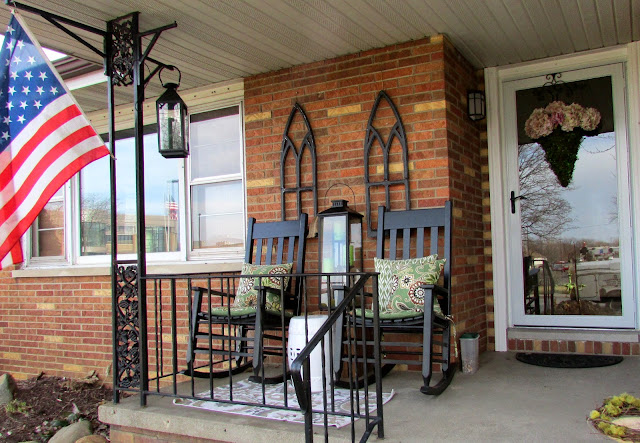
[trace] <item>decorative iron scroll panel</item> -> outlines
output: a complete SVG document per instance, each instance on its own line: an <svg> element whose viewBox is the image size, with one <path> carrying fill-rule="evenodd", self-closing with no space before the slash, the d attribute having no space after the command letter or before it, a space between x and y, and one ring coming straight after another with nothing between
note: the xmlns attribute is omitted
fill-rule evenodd
<svg viewBox="0 0 640 443"><path fill-rule="evenodd" d="M118 265L116 269L115 308L116 325L115 336L117 367L113 369L117 375L118 388L136 388L140 386L141 374L141 364L139 351L140 335L139 300L137 281L137 265L126 266Z"/></svg>
<svg viewBox="0 0 640 443"><path fill-rule="evenodd" d="M318 214L317 187L316 156L316 147L312 129L305 112L297 102L292 109L285 128L283 136L281 152L281 169L280 173L281 183L281 217L283 221L286 220L286 194L294 192L296 196L297 216L302 212L302 193L312 192L314 216ZM296 114L300 115L303 121L306 131L299 144L299 148L296 150L296 144L290 135ZM302 186L302 164L306 152L308 152L311 160L311 186ZM289 155L293 156L295 163L295 185L291 186L287 186L286 177L286 166Z"/></svg>
<svg viewBox="0 0 640 443"><path fill-rule="evenodd" d="M137 29L133 21L137 19L137 12L129 15L107 22L111 36L111 57L110 62L112 70L112 83L116 86L127 86L133 84L134 45L134 29Z"/></svg>
<svg viewBox="0 0 640 443"><path fill-rule="evenodd" d="M371 189L377 187L384 187L385 195L385 204L387 208L391 209L390 194L390 187L399 185L404 187L405 203L406 210L410 209L408 162L408 150L406 136L400 116L394 104L385 91L380 91L373 106L367 125L364 146L364 163L365 179L367 232L369 237L375 238L378 230L371 225ZM391 128L386 142L381 134L379 129L373 126L382 100L386 101L395 116L395 121ZM389 158L394 139L397 139L401 147L403 171L401 179L391 180ZM383 160L383 180L372 181L370 177L370 158L376 143L381 147Z"/></svg>

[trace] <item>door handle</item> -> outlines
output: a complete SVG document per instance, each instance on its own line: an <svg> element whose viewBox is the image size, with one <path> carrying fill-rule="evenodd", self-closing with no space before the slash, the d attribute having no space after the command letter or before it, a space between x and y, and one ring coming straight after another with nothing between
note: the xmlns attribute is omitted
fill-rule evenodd
<svg viewBox="0 0 640 443"><path fill-rule="evenodd" d="M515 214L516 210L515 203L518 199L524 200L528 199L523 195L515 196L515 192L513 191L512 190L510 195L511 209L511 213L514 214Z"/></svg>

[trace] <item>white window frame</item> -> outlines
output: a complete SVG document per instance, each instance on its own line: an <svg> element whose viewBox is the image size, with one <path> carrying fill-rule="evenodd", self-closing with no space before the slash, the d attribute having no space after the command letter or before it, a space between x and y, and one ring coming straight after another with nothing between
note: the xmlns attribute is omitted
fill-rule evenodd
<svg viewBox="0 0 640 443"><path fill-rule="evenodd" d="M239 119L240 147L239 151L240 159L240 171L237 173L197 179L191 179L191 168L187 167L184 176L186 177L185 190L186 197L183 201L187 204L189 219L185 219L185 224L189 222L189 228L185 229L188 234L186 246L187 256L187 260L192 261L200 260L213 261L242 261L244 258L245 247L244 243L246 240L243 235L243 246L236 248L224 248L223 250L193 249L192 244L191 215L191 187L200 185L222 183L240 180L242 181L243 232L246 232L247 215L246 196L246 177L244 123L244 115L243 102L239 103L218 107L202 112L202 113L238 106Z"/></svg>
<svg viewBox="0 0 640 443"><path fill-rule="evenodd" d="M32 253L35 246L33 243L33 224L23 237L23 255L25 266L31 266L35 267L46 266L63 266L69 264L71 255L70 243L72 243L72 239L73 231L72 227L73 223L68 222L73 219L72 200L73 202L71 182L73 178L62 186L62 198L64 210L64 255L52 257L35 257ZM33 223L37 223L37 219Z"/></svg>
<svg viewBox="0 0 640 443"><path fill-rule="evenodd" d="M79 197L80 175L76 174L64 187L65 215L65 257L32 257L32 228L23 237L24 263L27 268L109 265L110 255L80 256L80 204ZM246 176L244 120L244 87L243 80L236 80L221 84L180 92L188 107L190 114L194 115L225 108L237 106L239 110L241 169L240 173L218 177L216 181L220 182L230 179L242 181L243 207L243 231L246 231L247 208L246 203ZM236 262L241 263L244 257L244 247L236 248L232 251L213 251L192 253L191 245L190 192L191 184L188 175L188 159L182 161L178 184L180 191L179 216L181 221L180 236L180 250L172 252L147 253L147 263L198 262ZM129 105L116 107L116 131L133 128L134 117L133 108ZM108 133L109 115L108 111L100 111L88 115L97 133ZM144 126L155 124L155 98L149 98L144 105ZM137 254L119 254L119 259L134 259Z"/></svg>

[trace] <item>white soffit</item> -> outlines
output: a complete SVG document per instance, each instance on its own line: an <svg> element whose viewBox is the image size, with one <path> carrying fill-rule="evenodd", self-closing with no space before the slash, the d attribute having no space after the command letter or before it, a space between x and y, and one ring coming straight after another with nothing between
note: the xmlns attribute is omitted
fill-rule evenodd
<svg viewBox="0 0 640 443"><path fill-rule="evenodd" d="M499 66L622 44L640 40L640 0L277 0L221 0L211 1L167 0L24 0L25 3L104 30L106 21L136 11L140 11L140 30L145 31L176 22L179 27L163 32L151 54L153 58L179 67L182 73L182 88L191 89L248 76L422 38L443 33L475 68ZM21 12L27 23L43 46L101 65L99 56L37 15ZM106 84L101 88L93 86L73 93L87 112L105 106ZM133 91L119 90L116 94L116 103L131 102ZM101 50L101 38L83 31L76 32ZM8 24L10 8L4 4L0 11L0 22ZM102 98L91 97L91 93L104 94Z"/></svg>

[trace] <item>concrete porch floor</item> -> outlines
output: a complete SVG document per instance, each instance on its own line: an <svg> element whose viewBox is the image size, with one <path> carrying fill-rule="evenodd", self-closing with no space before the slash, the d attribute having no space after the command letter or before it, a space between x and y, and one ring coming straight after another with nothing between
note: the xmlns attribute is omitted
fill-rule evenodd
<svg viewBox="0 0 640 443"><path fill-rule="evenodd" d="M429 441L466 442L503 441L550 442L601 442L610 440L593 429L585 419L591 410L599 406L606 397L626 392L636 396L640 395L640 357L626 357L620 364L601 368L569 369L547 368L529 365L516 361L514 353L487 352L480 356L480 368L475 374L467 375L458 372L449 388L437 398L419 393L421 378L418 373L395 371L383 379L383 391L395 390L396 396L384 406L385 442L422 442ZM147 407L141 409L137 396L116 405L108 404L99 408L99 418L112 426L112 441L163 441L286 442L304 442L304 425L209 412L174 406L170 398L150 397ZM330 441L351 441L349 427L330 431ZM144 439L136 440L121 431L130 431L135 428L146 430ZM323 441L322 427L314 427L314 441ZM369 441L378 440L375 430ZM178 439L170 434L180 434L185 437Z"/></svg>

